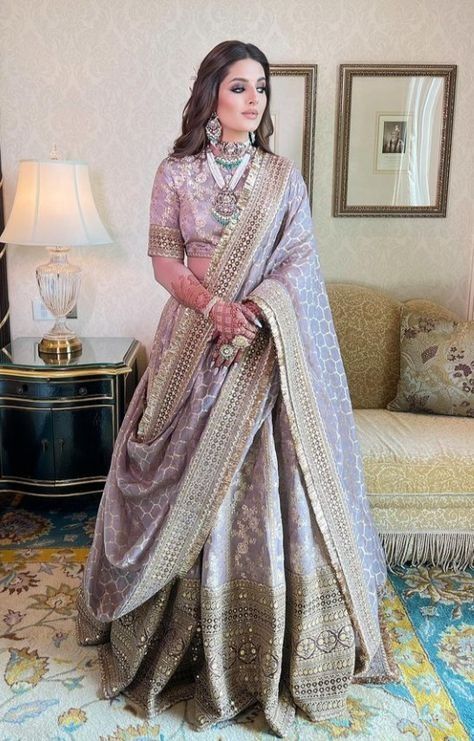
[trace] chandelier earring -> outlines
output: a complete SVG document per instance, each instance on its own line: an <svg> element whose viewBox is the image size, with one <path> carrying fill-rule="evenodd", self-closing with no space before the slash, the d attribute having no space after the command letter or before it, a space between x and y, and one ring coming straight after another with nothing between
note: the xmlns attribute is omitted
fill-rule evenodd
<svg viewBox="0 0 474 741"><path fill-rule="evenodd" d="M216 112L213 112L207 122L205 129L207 137L210 143L216 145L218 144L221 138L222 134L222 126Z"/></svg>
<svg viewBox="0 0 474 741"><path fill-rule="evenodd" d="M256 137L256 136L255 132L251 131L249 133L249 138L252 145L254 145Z"/></svg>

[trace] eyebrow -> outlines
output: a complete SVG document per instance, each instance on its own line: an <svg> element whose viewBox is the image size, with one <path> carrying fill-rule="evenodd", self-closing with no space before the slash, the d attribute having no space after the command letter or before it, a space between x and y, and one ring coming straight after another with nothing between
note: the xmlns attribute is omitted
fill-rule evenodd
<svg viewBox="0 0 474 741"><path fill-rule="evenodd" d="M237 77L230 80L230 82L239 81L249 82L249 79ZM266 79L265 77L262 77L258 78L257 82L262 81L262 80L265 81Z"/></svg>

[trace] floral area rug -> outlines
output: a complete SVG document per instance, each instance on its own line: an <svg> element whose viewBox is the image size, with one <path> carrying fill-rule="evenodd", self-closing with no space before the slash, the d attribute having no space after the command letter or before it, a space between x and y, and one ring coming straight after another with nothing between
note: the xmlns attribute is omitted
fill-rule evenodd
<svg viewBox="0 0 474 741"><path fill-rule="evenodd" d="M93 530L98 497L62 500L0 495L0 741L142 741L149 739L188 741L198 735L188 726L188 702L181 702L149 722L132 715L125 698L98 699L98 665L96 648L77 646L74 629L74 603ZM298 711L289 737L290 741L341 739L380 741L414 740L467 741L474 730L472 710L473 657L473 573L444 573L439 568L412 567L392 572L384 608L403 682L389 685L353 685L349 698L350 720L312 723ZM274 739L260 710L256 706L198 736L203 741L233 741L239 739Z"/></svg>

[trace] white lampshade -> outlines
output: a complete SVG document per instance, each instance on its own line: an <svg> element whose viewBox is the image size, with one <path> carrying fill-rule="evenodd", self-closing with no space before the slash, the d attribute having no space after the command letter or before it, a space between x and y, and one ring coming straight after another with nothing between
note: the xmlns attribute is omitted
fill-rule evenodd
<svg viewBox="0 0 474 741"><path fill-rule="evenodd" d="M94 201L91 189L88 166L85 162L78 161L56 160L39 161L31 160L20 160L18 182L13 206L5 229L0 236L1 242L25 245L71 246L104 244L112 241L99 216Z"/></svg>

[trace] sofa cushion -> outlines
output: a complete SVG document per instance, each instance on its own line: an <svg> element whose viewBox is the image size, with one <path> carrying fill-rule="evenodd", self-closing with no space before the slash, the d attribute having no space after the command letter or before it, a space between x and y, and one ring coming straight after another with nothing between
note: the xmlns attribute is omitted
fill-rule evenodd
<svg viewBox="0 0 474 741"><path fill-rule="evenodd" d="M353 410L362 456L369 500L377 530L381 534L389 563L403 563L407 555L420 561L435 559L438 563L455 565L463 569L472 559L472 532L474 517L474 420L470 418L392 412L382 410Z"/></svg>
<svg viewBox="0 0 474 741"><path fill-rule="evenodd" d="M387 405L387 409L394 411L423 412L448 415L474 416L474 322L462 322L438 319L429 314L414 312L405 307L402 310L400 332L400 377L396 397Z"/></svg>
<svg viewBox="0 0 474 741"><path fill-rule="evenodd" d="M425 493L444 494L474 492L474 420L467 418L421 415L409 413L392 413L385 410L354 410L360 445L364 460L364 468L369 492L382 493L401 492L410 494Z"/></svg>

